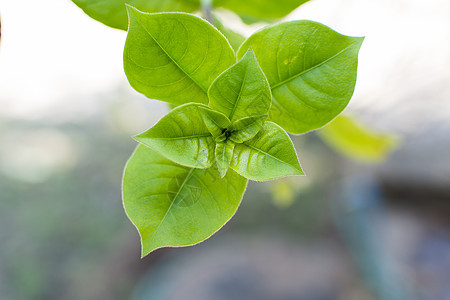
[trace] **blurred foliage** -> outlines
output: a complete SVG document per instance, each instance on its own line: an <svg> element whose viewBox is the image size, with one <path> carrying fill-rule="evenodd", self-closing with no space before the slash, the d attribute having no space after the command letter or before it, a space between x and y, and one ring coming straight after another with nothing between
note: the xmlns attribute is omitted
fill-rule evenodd
<svg viewBox="0 0 450 300"><path fill-rule="evenodd" d="M215 7L222 7L234 12L239 15L243 22L250 24L260 22L265 22L270 23L275 22L284 17L303 4L310 0L280 0L276 1L270 0L248 0L244 1L238 0L214 0L213 3Z"/></svg>
<svg viewBox="0 0 450 300"><path fill-rule="evenodd" d="M283 209L290 207L302 191L308 188L309 179L306 177L285 177L271 182L271 193L274 203L278 208Z"/></svg>
<svg viewBox="0 0 450 300"><path fill-rule="evenodd" d="M42 182L31 183L9 176L6 172L0 173L0 188L2 192L0 203L0 236L2 243L0 250L0 299L97 299L96 294L106 295L105 299L124 299L123 292L130 288L133 283L133 278L122 278L120 283L115 286L106 283L111 277L107 274L116 267L109 265L111 260L126 248L126 237L133 236L134 231L122 210L120 184L123 165L134 145L133 141L117 134L101 121L91 121L74 124L48 125L43 122L7 122L8 127L19 136L25 132L32 132L50 128L68 137L78 152L76 163L69 169L55 173ZM3 135L0 142L5 147Z"/></svg>
<svg viewBox="0 0 450 300"><path fill-rule="evenodd" d="M293 202L297 192L296 190L296 186L289 181L290 180L283 179L279 179L273 183L272 191L272 195L275 205L276 205L281 208L285 208L290 206Z"/></svg>
<svg viewBox="0 0 450 300"><path fill-rule="evenodd" d="M392 135L377 132L367 126L363 125L359 121L352 117L341 115L323 128L316 132L323 140L326 144L339 153L351 159L363 162L374 163L383 161L398 145L397 139Z"/></svg>

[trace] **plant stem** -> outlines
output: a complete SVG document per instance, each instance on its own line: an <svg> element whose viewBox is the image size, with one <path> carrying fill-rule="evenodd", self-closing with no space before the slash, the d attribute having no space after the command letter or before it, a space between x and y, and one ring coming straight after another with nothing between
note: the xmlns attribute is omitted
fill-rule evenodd
<svg viewBox="0 0 450 300"><path fill-rule="evenodd" d="M201 0L201 5L204 17L208 22L214 26L215 26L212 14L212 0Z"/></svg>

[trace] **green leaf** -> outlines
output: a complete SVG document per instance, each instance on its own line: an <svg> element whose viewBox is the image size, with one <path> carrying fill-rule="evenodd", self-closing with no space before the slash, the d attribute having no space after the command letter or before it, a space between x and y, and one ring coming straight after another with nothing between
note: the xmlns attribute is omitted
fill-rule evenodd
<svg viewBox="0 0 450 300"><path fill-rule="evenodd" d="M234 156L230 167L238 173L247 178L252 180L263 181L289 175L302 175L304 174L301 168L293 145L287 133L279 126L271 122L266 122L263 127L254 138L241 144L236 144L234 151Z"/></svg>
<svg viewBox="0 0 450 300"><path fill-rule="evenodd" d="M157 248L171 246L186 246L198 243L206 239L222 227L236 212L245 191L247 180L231 170L222 180L216 168L202 169L197 169L181 166L165 158L150 148L140 145L127 163L123 179L123 202L126 213L140 233L142 245L142 256L146 255Z"/></svg>
<svg viewBox="0 0 450 300"><path fill-rule="evenodd" d="M267 118L267 115L262 115L258 116L254 116L245 118L238 120L232 124L229 129L231 133L229 139L236 143L242 143L251 139L259 132Z"/></svg>
<svg viewBox="0 0 450 300"><path fill-rule="evenodd" d="M219 31L206 21L193 15L182 13L169 13L147 14L139 11L132 7L128 7L128 13L130 21L130 26L124 50L124 69L131 86L148 97L164 101L178 105L191 102L208 104L207 91L214 79L236 61L234 52L226 39Z"/></svg>
<svg viewBox="0 0 450 300"><path fill-rule="evenodd" d="M240 61L221 74L212 84L208 92L209 99L209 107L224 114L233 122L242 118L257 115L267 114L271 104L271 99L270 88L264 74L259 66L254 54L251 48Z"/></svg>
<svg viewBox="0 0 450 300"><path fill-rule="evenodd" d="M148 12L166 12L171 11L188 12L192 12L198 9L200 5L200 0L71 0L88 15L94 19L108 26L119 29L126 30L128 24L125 3L135 7L140 10Z"/></svg>
<svg viewBox="0 0 450 300"><path fill-rule="evenodd" d="M204 122L212 136L215 138L223 134L223 130L229 127L231 124L230 120L223 114L205 107L203 110L203 118Z"/></svg>
<svg viewBox="0 0 450 300"><path fill-rule="evenodd" d="M214 6L226 8L240 15L242 19L248 23L252 23L260 19L270 19L274 20L285 16L301 5L309 0L276 0L278 1L270 0L248 0L244 1L240 0L214 0L213 2Z"/></svg>
<svg viewBox="0 0 450 300"><path fill-rule="evenodd" d="M149 130L135 137L138 141L162 154L167 158L179 164L190 167L201 168L208 168L213 164L214 158L214 149L215 143L212 135L203 121L203 109L205 106L198 104L190 103L175 108L171 111Z"/></svg>
<svg viewBox="0 0 450 300"><path fill-rule="evenodd" d="M215 154L216 162L221 178L222 178L226 175L227 171L229 168L231 161L233 157L233 153L235 145L232 141L228 140L224 141L226 142L220 142L216 144Z"/></svg>
<svg viewBox="0 0 450 300"><path fill-rule="evenodd" d="M353 93L356 81L358 54L363 38L344 36L319 23L304 20L288 22L268 27L254 34L244 42L238 52L238 57L242 57L250 46L254 51L260 65L268 79L272 91L273 103L270 113L270 118L289 132L299 134L321 127L336 117L347 105Z"/></svg>
<svg viewBox="0 0 450 300"><path fill-rule="evenodd" d="M342 114L322 129L317 132L324 142L339 153L351 159L369 163L383 161L397 145L397 141L393 136L377 132L361 124L356 120L348 116L342 116Z"/></svg>

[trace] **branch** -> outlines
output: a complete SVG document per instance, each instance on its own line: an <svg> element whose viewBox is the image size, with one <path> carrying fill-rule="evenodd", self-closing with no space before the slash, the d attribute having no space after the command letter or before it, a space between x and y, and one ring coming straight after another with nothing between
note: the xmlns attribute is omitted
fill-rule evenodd
<svg viewBox="0 0 450 300"><path fill-rule="evenodd" d="M214 26L215 26L212 14L212 9L213 5L212 4L212 0L201 0L201 5L204 17L208 22Z"/></svg>

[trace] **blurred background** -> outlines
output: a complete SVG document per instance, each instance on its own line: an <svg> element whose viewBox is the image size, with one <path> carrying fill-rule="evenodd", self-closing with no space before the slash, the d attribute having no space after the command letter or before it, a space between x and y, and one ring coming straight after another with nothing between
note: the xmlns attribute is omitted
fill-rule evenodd
<svg viewBox="0 0 450 300"><path fill-rule="evenodd" d="M126 33L109 28L91 19L70 1L53 0L31 1L0 0L2 33L0 47L0 299L239 299L324 300L417 299L450 300L450 2L443 0L416 1L398 0L313 0L296 9L286 20L309 19L321 22L344 34L367 37L361 49L356 91L345 113L354 117L373 131L395 137L396 145L381 153L377 159L354 160L333 150L329 141L315 133L293 137L306 177L294 177L266 183L250 183L240 208L232 220L219 232L204 243L189 248L161 249L140 260L139 235L122 209L120 185L123 167L136 144L130 137L149 128L168 111L166 104L145 98L130 88L122 69L122 54ZM236 18L224 14L228 25L247 37L263 24L247 27Z"/></svg>

